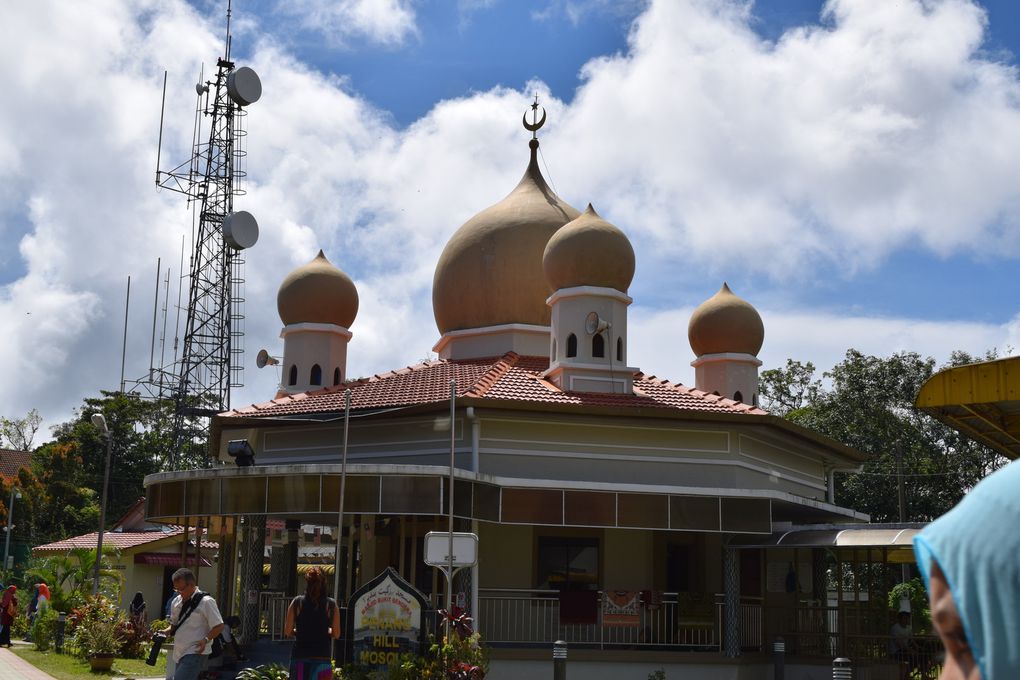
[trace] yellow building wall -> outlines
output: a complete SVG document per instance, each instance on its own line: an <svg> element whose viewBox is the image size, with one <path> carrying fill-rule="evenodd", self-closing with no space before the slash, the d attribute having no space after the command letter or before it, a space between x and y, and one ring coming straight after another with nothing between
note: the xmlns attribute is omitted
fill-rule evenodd
<svg viewBox="0 0 1020 680"><path fill-rule="evenodd" d="M534 541L532 527L483 523L479 527L479 584L481 588L512 588L529 589L533 587L534 569L533 561Z"/></svg>

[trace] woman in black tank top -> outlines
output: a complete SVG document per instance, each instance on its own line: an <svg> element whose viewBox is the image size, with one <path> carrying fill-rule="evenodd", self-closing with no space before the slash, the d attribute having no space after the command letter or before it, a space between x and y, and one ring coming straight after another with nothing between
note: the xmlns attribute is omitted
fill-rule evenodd
<svg viewBox="0 0 1020 680"><path fill-rule="evenodd" d="M340 634L339 608L334 600L325 596L324 575L321 568L313 567L305 574L306 584L305 595L296 597L289 606L284 626L284 636L296 636L296 641L292 649L290 663L290 680L332 680L331 657L331 647L333 640L338 639Z"/></svg>

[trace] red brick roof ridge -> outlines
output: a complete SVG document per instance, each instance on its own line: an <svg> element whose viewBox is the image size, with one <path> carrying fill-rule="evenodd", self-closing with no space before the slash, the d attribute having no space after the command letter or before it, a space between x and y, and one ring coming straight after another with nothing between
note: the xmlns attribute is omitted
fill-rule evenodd
<svg viewBox="0 0 1020 680"><path fill-rule="evenodd" d="M468 390L464 392L462 396L483 398L487 392L505 375L514 367L519 363L520 356L515 352L509 351L497 360Z"/></svg>
<svg viewBox="0 0 1020 680"><path fill-rule="evenodd" d="M221 414L225 416L247 414L256 414L260 411L277 405L286 404L323 393L343 393L343 391L379 381L385 378L426 369L432 366L446 362L441 360L437 361L426 360L422 362L392 371L367 377L363 377L337 385L326 386L316 390L300 393L278 396L270 400L227 411Z"/></svg>

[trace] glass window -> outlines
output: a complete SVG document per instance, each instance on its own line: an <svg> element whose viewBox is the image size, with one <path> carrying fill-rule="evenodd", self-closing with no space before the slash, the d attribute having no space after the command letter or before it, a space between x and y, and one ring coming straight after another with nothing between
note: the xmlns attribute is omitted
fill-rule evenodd
<svg viewBox="0 0 1020 680"><path fill-rule="evenodd" d="M296 364L291 366L289 373L289 379L288 384L291 386L296 385L297 381L298 370Z"/></svg>
<svg viewBox="0 0 1020 680"><path fill-rule="evenodd" d="M566 348L566 357L568 358L577 357L577 340L576 335L570 334L567 339Z"/></svg>
<svg viewBox="0 0 1020 680"><path fill-rule="evenodd" d="M314 364L310 372L310 385L315 385L317 386L322 384L322 369L318 364Z"/></svg>
<svg viewBox="0 0 1020 680"><path fill-rule="evenodd" d="M618 338L616 345L616 360L622 363L623 359L623 345L622 338Z"/></svg>
<svg viewBox="0 0 1020 680"><path fill-rule="evenodd" d="M571 590L597 590L599 585L598 562L598 539L592 538L553 537L539 537L537 566L536 587L542 589Z"/></svg>
<svg viewBox="0 0 1020 680"><path fill-rule="evenodd" d="M733 398L734 400L739 402L743 402L743 396L741 391L736 391Z"/></svg>
<svg viewBox="0 0 1020 680"><path fill-rule="evenodd" d="M334 369L333 381L333 385L339 385L341 381L341 377L340 368L338 367Z"/></svg>
<svg viewBox="0 0 1020 680"><path fill-rule="evenodd" d="M600 334L595 334L592 339L592 358L605 358L605 342L603 336Z"/></svg>

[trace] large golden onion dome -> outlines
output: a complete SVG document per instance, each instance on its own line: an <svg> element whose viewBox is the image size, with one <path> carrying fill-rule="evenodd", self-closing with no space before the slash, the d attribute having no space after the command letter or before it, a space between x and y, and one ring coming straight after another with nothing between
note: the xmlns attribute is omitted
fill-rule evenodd
<svg viewBox="0 0 1020 680"><path fill-rule="evenodd" d="M549 326L551 312L544 301L551 293L543 273L542 257L547 243L556 230L579 215L578 211L558 197L547 184L538 167L537 157L538 139L531 139L531 161L518 185L506 198L475 215L456 231L443 250L436 267L433 286L433 310L440 333L514 323Z"/></svg>
<svg viewBox="0 0 1020 680"><path fill-rule="evenodd" d="M327 323L349 328L355 319L359 306L359 297L355 285L349 276L331 263L321 250L312 261L293 270L283 281L278 292L277 301L279 316L285 325L300 323Z"/></svg>
<svg viewBox="0 0 1020 680"><path fill-rule="evenodd" d="M546 245L543 257L543 267L546 280L553 290L581 286L594 286L611 288L626 293L635 273L635 254L629 239L621 230L598 215L590 203L584 213L555 232Z"/></svg>
<svg viewBox="0 0 1020 680"><path fill-rule="evenodd" d="M764 328L762 320L756 309L751 304L732 293L725 282L721 289L713 296L701 304L693 313L689 322L688 333L690 345L696 356L725 353L739 353L755 355L760 351L764 338Z"/></svg>

